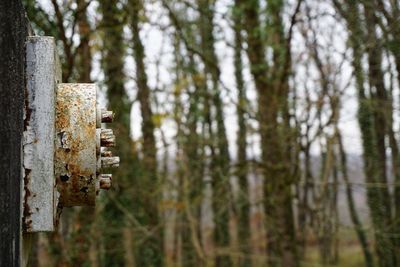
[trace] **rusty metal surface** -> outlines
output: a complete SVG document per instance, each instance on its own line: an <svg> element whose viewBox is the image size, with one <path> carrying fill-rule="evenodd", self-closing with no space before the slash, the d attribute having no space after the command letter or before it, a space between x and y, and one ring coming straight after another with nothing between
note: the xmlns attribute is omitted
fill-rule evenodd
<svg viewBox="0 0 400 267"><path fill-rule="evenodd" d="M98 150L96 146L97 139L96 134L96 84L59 84L57 90L56 113L56 129L55 172L57 188L60 193L60 204L63 206L91 206L95 205L96 192L99 188L99 184L96 171Z"/></svg>
<svg viewBox="0 0 400 267"><path fill-rule="evenodd" d="M107 150L103 149L101 152L101 156L104 157L112 157L112 151Z"/></svg>
<svg viewBox="0 0 400 267"><path fill-rule="evenodd" d="M119 157L102 157L101 160L101 168L112 168L119 167L119 163L120 159Z"/></svg>
<svg viewBox="0 0 400 267"><path fill-rule="evenodd" d="M105 190L109 190L111 188L112 184L112 175L110 174L101 174L99 178L100 186L101 189Z"/></svg>
<svg viewBox="0 0 400 267"><path fill-rule="evenodd" d="M114 119L114 113L112 111L102 110L101 115L101 122L104 123L112 123Z"/></svg>

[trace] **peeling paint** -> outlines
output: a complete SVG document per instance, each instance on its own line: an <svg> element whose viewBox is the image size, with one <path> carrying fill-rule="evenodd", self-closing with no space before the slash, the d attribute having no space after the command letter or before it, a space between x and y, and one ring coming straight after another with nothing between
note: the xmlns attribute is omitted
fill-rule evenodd
<svg viewBox="0 0 400 267"><path fill-rule="evenodd" d="M24 168L24 179L23 177L24 182L24 190L23 219L23 223L22 227L25 232L28 232L32 230L32 221L31 217L32 213L29 205L28 198L30 197L31 193L29 189L29 185L30 179L31 169Z"/></svg>

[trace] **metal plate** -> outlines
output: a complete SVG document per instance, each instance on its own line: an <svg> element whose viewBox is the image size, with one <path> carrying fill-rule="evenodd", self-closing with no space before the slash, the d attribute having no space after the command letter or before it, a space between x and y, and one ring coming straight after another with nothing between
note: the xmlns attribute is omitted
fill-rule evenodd
<svg viewBox="0 0 400 267"><path fill-rule="evenodd" d="M57 201L57 193L55 189L54 168L54 144L55 128L54 126L55 114L54 108L56 95L56 85L61 79L61 68L59 64L54 38L50 37L29 37L26 44L26 70L27 82L26 87L24 120L25 126L23 147L24 167L24 197L23 228L25 232L31 232L54 231Z"/></svg>

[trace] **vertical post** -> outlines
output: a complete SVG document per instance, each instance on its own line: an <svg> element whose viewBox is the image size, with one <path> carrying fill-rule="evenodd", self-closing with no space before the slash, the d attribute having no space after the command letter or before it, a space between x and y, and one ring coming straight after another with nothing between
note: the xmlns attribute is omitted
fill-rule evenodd
<svg viewBox="0 0 400 267"><path fill-rule="evenodd" d="M61 80L61 67L59 63L56 49L56 45L53 37L44 37L32 36L27 39L26 46L26 82L25 109L29 111L29 116L25 117L24 124L23 165L24 180L23 207L23 229L25 233L30 233L48 231L54 231L56 212L56 208L58 203L55 185L54 172L54 164L55 112L56 86Z"/></svg>
<svg viewBox="0 0 400 267"><path fill-rule="evenodd" d="M24 13L24 9L20 1L6 0L0 1L0 173L0 267L7 266L20 266L21 242L22 235L21 226L21 215L22 155L21 151L22 143L22 135L24 127L24 99L25 79L24 75L25 63L25 50L24 46L27 35L27 23Z"/></svg>

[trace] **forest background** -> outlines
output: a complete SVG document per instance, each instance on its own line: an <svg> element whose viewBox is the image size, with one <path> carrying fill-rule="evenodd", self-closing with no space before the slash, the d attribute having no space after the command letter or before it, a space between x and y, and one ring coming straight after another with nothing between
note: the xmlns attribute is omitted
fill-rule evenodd
<svg viewBox="0 0 400 267"><path fill-rule="evenodd" d="M174 267L197 266L281 266L285 267L312 266L344 266L389 267L400 266L400 137L399 133L400 81L400 3L395 0L79 0L23 0L27 14L36 35L55 36L62 62L63 82L97 82L102 100L117 114L113 127L117 137L116 153L122 158L120 168L114 172L113 189L101 194L97 206L64 209L58 233L39 234L34 243L29 266L161 266Z"/></svg>

